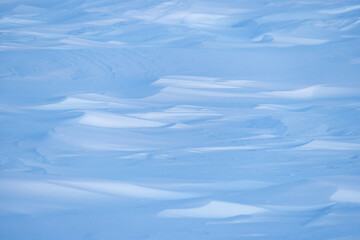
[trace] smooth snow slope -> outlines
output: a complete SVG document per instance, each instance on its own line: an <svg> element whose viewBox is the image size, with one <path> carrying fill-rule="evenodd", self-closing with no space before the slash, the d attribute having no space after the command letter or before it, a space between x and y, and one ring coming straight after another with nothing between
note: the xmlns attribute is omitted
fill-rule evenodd
<svg viewBox="0 0 360 240"><path fill-rule="evenodd" d="M307 239L356 240L360 237L360 1L270 0L213 1L209 0L154 1L76 0L2 0L0 7L0 239L131 240L135 239L164 240Z"/></svg>

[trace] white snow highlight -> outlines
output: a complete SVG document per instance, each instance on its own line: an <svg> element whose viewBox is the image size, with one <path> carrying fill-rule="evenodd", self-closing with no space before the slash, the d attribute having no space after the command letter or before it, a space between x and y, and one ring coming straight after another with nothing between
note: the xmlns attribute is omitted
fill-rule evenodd
<svg viewBox="0 0 360 240"><path fill-rule="evenodd" d="M52 182L73 188L77 188L82 189L86 191L117 196L120 196L136 198L155 199L162 200L181 199L193 197L194 195L189 194L157 189L149 188L126 183L110 181L73 181L63 180L57 181L52 181Z"/></svg>
<svg viewBox="0 0 360 240"><path fill-rule="evenodd" d="M340 202L347 202L356 203L360 203L360 191L356 190L349 189L339 188L330 198L331 201Z"/></svg>
<svg viewBox="0 0 360 240"><path fill-rule="evenodd" d="M347 97L355 96L360 94L360 91L356 89L345 88L341 87L331 87L320 85L316 85L310 87L296 90L286 91L276 91L259 93L265 96L269 96L273 97L293 99L309 99L324 98Z"/></svg>
<svg viewBox="0 0 360 240"><path fill-rule="evenodd" d="M320 13L325 14L340 14L349 12L360 9L360 5L356 5L352 6L349 6L340 8L332 9L327 9L319 11Z"/></svg>
<svg viewBox="0 0 360 240"><path fill-rule="evenodd" d="M104 95L94 94L78 94L71 96L67 97L62 101L55 103L50 104L31 107L32 109L49 110L69 110L74 109L79 110L96 109L113 108L120 109L124 109L133 108L137 105L133 103L130 105L128 101L121 99Z"/></svg>
<svg viewBox="0 0 360 240"><path fill-rule="evenodd" d="M318 140L314 140L302 146L295 148L298 150L340 150L359 151L360 149L360 144L356 143L351 143L332 141Z"/></svg>
<svg viewBox="0 0 360 240"><path fill-rule="evenodd" d="M162 211L158 215L159 217L180 218L227 218L242 215L251 215L256 214L263 213L267 211L266 209L252 206L235 203L227 202L215 201L211 201L211 202L201 207L196 208L180 209L170 209Z"/></svg>
<svg viewBox="0 0 360 240"><path fill-rule="evenodd" d="M88 125L97 127L114 128L130 128L153 127L161 127L167 124L159 122L146 120L143 119L125 116L123 115L107 113L99 112L87 112L77 121L81 124Z"/></svg>
<svg viewBox="0 0 360 240"><path fill-rule="evenodd" d="M227 89L238 88L255 85L256 83L255 81L245 80L223 80L218 78L214 78L195 76L166 76L168 77L161 78L153 83L153 85L166 86L185 88L196 89Z"/></svg>
<svg viewBox="0 0 360 240"><path fill-rule="evenodd" d="M221 147L209 147L193 148L187 149L192 152L196 152L201 153L201 152L218 151L223 151L240 150L253 150L260 149L263 147L257 146L225 146Z"/></svg>
<svg viewBox="0 0 360 240"><path fill-rule="evenodd" d="M152 120L169 121L179 121L184 120L197 119L207 117L217 117L222 116L222 115L208 109L200 107L194 106L183 105L179 105L172 108L167 109L161 112L148 112L144 113L128 114L131 116Z"/></svg>

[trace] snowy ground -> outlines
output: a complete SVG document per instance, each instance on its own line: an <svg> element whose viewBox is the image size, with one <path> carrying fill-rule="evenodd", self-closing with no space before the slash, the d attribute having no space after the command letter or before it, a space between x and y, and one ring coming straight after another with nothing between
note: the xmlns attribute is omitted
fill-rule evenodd
<svg viewBox="0 0 360 240"><path fill-rule="evenodd" d="M311 0L206 1L190 0L166 1L76 0L2 0L0 7L0 239L131 240L135 239L166 240L313 239L360 240L360 1L344 0L319 1Z"/></svg>

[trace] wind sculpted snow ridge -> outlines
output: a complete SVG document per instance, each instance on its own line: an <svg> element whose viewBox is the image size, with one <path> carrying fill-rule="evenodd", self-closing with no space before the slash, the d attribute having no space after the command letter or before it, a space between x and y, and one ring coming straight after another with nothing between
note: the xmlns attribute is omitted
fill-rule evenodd
<svg viewBox="0 0 360 240"><path fill-rule="evenodd" d="M249 1L113 1L74 1L4 0L0 5L0 239L74 239L129 240L136 239L171 240L182 239L267 239L360 239L360 210L360 53L359 49L360 9L358 1Z"/></svg>

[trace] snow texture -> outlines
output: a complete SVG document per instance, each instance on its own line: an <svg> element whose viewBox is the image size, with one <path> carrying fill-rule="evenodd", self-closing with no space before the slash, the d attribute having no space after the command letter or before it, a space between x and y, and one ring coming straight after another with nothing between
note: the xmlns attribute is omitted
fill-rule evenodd
<svg viewBox="0 0 360 240"><path fill-rule="evenodd" d="M0 239L73 240L144 240L224 240L257 239L265 240L360 239L360 6L358 1L273 0L243 1L183 0L116 1L112 0L1 0L0 8Z"/></svg>

